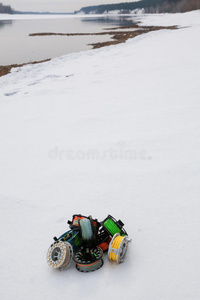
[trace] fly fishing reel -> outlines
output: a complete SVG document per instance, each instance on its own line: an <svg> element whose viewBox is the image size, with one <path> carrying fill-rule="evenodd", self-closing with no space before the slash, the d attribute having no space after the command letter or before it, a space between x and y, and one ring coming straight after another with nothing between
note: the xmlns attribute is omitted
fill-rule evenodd
<svg viewBox="0 0 200 300"><path fill-rule="evenodd" d="M123 227L124 225L124 223L120 220L117 221L115 218L110 215L108 215L108 217L101 222L101 224L108 233L112 236L113 236L117 233L118 233L123 236L126 235L127 235L127 233Z"/></svg>
<svg viewBox="0 0 200 300"><path fill-rule="evenodd" d="M73 254L77 249L81 247L82 243L82 241L80 237L79 232L75 232L71 230L62 235L57 239L55 236L54 239L55 243L51 245L48 250L47 255L47 262L51 268L59 269L59 270L68 268L72 260Z"/></svg>
<svg viewBox="0 0 200 300"><path fill-rule="evenodd" d="M116 261L118 264L123 262L125 257L126 252L128 247L128 243L131 241L128 236L122 236L118 233L116 233L113 237L109 245L108 253L108 257L110 261Z"/></svg>
<svg viewBox="0 0 200 300"><path fill-rule="evenodd" d="M59 242L55 242L53 245L52 244L48 250L47 255L47 262L49 266L55 269L59 269L60 270L68 268L71 262L73 254L73 249L70 243L66 242L58 241Z"/></svg>
<svg viewBox="0 0 200 300"><path fill-rule="evenodd" d="M103 263L103 258L102 260L103 255L103 251L101 248L97 247L87 248L89 247L81 247L74 255L74 262L75 260L77 270L81 272L89 272L94 271L102 267Z"/></svg>

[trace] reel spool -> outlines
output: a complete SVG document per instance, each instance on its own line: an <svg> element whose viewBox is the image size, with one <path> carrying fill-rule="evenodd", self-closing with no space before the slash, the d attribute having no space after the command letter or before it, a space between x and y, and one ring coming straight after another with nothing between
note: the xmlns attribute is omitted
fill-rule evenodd
<svg viewBox="0 0 200 300"><path fill-rule="evenodd" d="M47 255L47 262L49 266L55 269L64 269L68 268L71 262L73 254L73 250L71 244L67 242L57 241L59 242L55 242L53 245L52 244L48 250Z"/></svg>
<svg viewBox="0 0 200 300"><path fill-rule="evenodd" d="M87 217L89 218L80 219L79 222L81 237L84 245L88 246L92 246L96 245L97 229L97 227L95 227L93 220L91 216Z"/></svg>
<svg viewBox="0 0 200 300"><path fill-rule="evenodd" d="M123 227L124 225L122 221L120 220L116 221L116 219L110 215L108 215L108 217L103 221L101 223L105 230L112 236L113 236L117 233L118 233L123 236L127 235L127 233Z"/></svg>
<svg viewBox="0 0 200 300"><path fill-rule="evenodd" d="M128 242L132 241L127 237L129 236L122 236L118 233L116 233L113 237L110 243L108 251L108 257L110 261L116 261L118 264L123 262L128 246Z"/></svg>
<svg viewBox="0 0 200 300"><path fill-rule="evenodd" d="M77 270L81 272L89 272L94 271L102 267L103 263L103 259L102 258L103 254L103 250L102 249L98 247L94 247L90 248L81 247L75 254L73 259L75 260Z"/></svg>

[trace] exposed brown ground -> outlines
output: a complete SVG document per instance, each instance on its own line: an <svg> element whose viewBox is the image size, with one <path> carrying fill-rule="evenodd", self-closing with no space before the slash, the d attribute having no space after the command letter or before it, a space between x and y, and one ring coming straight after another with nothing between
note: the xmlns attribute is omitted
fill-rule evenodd
<svg viewBox="0 0 200 300"><path fill-rule="evenodd" d="M45 59L47 60L37 61L32 62L21 64L15 64L3 66L0 66L0 77L8 74L8 72L9 74L12 68L21 67L25 65L32 64L42 63L43 62L50 61L50 59Z"/></svg>
<svg viewBox="0 0 200 300"><path fill-rule="evenodd" d="M106 46L117 44L124 42L129 38L133 38L139 35L150 32L151 31L155 31L164 29L168 29L172 30L173 29L177 29L177 26L170 26L166 27L160 26L150 26L142 27L144 26L139 26L139 24L134 24L134 25L119 27L110 29L106 29L106 31L97 33L54 33L50 32L36 33L29 34L29 36L53 36L51 35L58 36L89 36L93 35L97 36L104 35L110 35L113 40L112 41L110 40L106 42L90 44L89 45L93 46L93 49L100 48ZM116 31L120 29L133 29L135 30L118 31Z"/></svg>
<svg viewBox="0 0 200 300"><path fill-rule="evenodd" d="M173 30L179 28L176 26L170 26L166 27L160 26L139 26L139 24L134 24L134 25L119 27L110 29L106 29L106 31L97 33L55 33L51 32L35 33L29 34L30 37L39 36L83 36L87 35L88 36L93 35L97 36L104 35L110 35L112 40L110 40L106 42L102 42L90 44L89 45L93 46L93 50L94 49L100 48L106 46L113 45L125 42L127 39L136 37L136 36L153 31L161 30L166 29ZM9 65L5 66L0 66L0 77L5 75L9 73L13 67L20 67L24 65L40 63L43 62L51 60L49 59L46 60L37 62L32 62L18 65L18 64ZM129 29L129 30L123 31L116 31L120 29ZM130 30L131 29L135 29L134 30Z"/></svg>
<svg viewBox="0 0 200 300"><path fill-rule="evenodd" d="M137 30L127 31L113 31L115 32L110 31L106 32L112 36L110 41L99 43L89 44L93 46L93 49L100 48L105 46L114 45L116 44L123 43L130 38L133 38L139 35L147 33L153 31L161 30L166 29L171 29L169 30L177 29L177 26L163 27L147 26L149 27L140 27L137 25L133 25L128 27L128 28L133 28ZM126 29L127 27L120 27L120 29Z"/></svg>

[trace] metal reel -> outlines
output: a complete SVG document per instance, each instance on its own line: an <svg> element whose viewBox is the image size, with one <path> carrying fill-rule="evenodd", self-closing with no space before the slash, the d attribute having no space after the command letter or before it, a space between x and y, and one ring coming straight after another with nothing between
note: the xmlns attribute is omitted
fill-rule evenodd
<svg viewBox="0 0 200 300"><path fill-rule="evenodd" d="M125 257L126 252L128 247L128 243L131 241L128 236L121 237L119 233L116 233L113 237L109 245L108 253L108 257L110 261L116 261L118 264L123 262Z"/></svg>
<svg viewBox="0 0 200 300"><path fill-rule="evenodd" d="M103 250L101 248L97 247L87 248L89 247L82 247L75 253L74 258L74 262L75 260L77 270L83 272L89 272L94 271L102 267L103 263L103 259L102 258L103 254Z"/></svg>
<svg viewBox="0 0 200 300"><path fill-rule="evenodd" d="M49 266L55 269L60 269L60 270L68 268L71 262L73 254L73 249L70 243L66 242L59 241L50 246L47 253L47 262Z"/></svg>

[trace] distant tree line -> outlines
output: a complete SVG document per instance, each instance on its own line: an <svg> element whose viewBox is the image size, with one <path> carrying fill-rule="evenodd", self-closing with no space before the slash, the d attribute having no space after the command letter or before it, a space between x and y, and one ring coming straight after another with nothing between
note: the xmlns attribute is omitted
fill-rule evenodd
<svg viewBox="0 0 200 300"><path fill-rule="evenodd" d="M128 12L137 9L143 9L144 14L145 13L169 13L184 12L193 10L200 9L200 0L140 0L142 1L125 3L114 4L102 5L83 7L80 11L77 11L74 13L83 12L87 14L93 12L97 14L102 14L102 13L114 10L118 10L121 12Z"/></svg>
<svg viewBox="0 0 200 300"><path fill-rule="evenodd" d="M0 4L0 13L4 13L11 14L13 13L13 10L10 5L6 5L6 6L1 3Z"/></svg>
<svg viewBox="0 0 200 300"><path fill-rule="evenodd" d="M165 1L161 1L159 4L155 5L151 5L150 7L146 7L145 9L145 13L170 13L185 12L200 9L200 0L167 0L169 1L164 0Z"/></svg>

